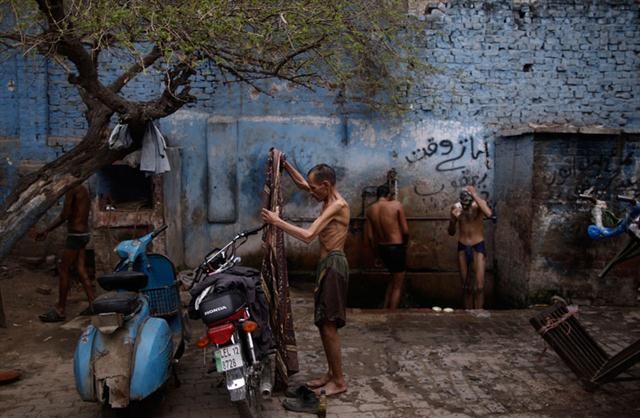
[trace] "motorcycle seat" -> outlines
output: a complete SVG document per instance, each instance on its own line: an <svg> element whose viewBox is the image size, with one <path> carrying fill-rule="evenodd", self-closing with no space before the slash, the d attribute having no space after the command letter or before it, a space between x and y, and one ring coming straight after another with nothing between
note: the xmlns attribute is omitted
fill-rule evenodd
<svg viewBox="0 0 640 418"><path fill-rule="evenodd" d="M107 313L120 313L124 315L128 315L136 311L140 303L138 294L134 292L122 291L118 292L112 291L99 296L92 302L92 309L94 314Z"/></svg>
<svg viewBox="0 0 640 418"><path fill-rule="evenodd" d="M107 291L116 290L138 291L147 286L148 279L145 273L133 271L124 271L122 272L115 272L104 275L98 278L98 282L101 287Z"/></svg>

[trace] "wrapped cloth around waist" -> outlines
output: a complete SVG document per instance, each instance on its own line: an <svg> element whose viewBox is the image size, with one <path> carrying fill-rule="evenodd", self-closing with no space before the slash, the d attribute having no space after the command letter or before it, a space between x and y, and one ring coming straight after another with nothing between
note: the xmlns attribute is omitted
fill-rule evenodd
<svg viewBox="0 0 640 418"><path fill-rule="evenodd" d="M325 272L330 269L341 275L346 279L349 273L349 268L345 253L339 250L332 251L319 261L316 271L316 287L317 289L320 285Z"/></svg>

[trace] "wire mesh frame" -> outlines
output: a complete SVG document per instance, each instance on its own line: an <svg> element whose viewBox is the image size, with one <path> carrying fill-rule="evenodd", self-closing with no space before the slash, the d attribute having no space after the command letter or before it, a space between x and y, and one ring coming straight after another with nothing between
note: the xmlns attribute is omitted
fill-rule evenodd
<svg viewBox="0 0 640 418"><path fill-rule="evenodd" d="M175 314L179 311L180 301L176 283L170 285L158 288L144 289L143 293L148 297L151 315L156 316L167 316Z"/></svg>

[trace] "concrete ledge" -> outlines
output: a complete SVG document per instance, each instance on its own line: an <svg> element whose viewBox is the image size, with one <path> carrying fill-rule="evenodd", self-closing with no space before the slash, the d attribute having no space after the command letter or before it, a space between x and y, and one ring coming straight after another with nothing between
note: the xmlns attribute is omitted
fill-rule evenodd
<svg viewBox="0 0 640 418"><path fill-rule="evenodd" d="M47 136L47 145L52 147L62 145L76 145L82 141L82 137L73 137L53 136Z"/></svg>
<svg viewBox="0 0 640 418"><path fill-rule="evenodd" d="M531 127L525 125L525 126L516 127L505 129L499 130L496 134L497 136L502 137L509 137L520 136L528 134L533 133L533 131Z"/></svg>
<svg viewBox="0 0 640 418"><path fill-rule="evenodd" d="M608 128L603 126L587 126L579 128L579 133L584 134L607 135L618 135L622 133L621 129L612 128Z"/></svg>
<svg viewBox="0 0 640 418"><path fill-rule="evenodd" d="M538 133L581 134L596 135L618 135L623 133L636 133L636 131L632 130L630 132L617 128L606 127L602 125L596 125L576 126L569 124L536 124L530 123L528 124L500 130L497 132L497 136L504 137L511 137L529 134Z"/></svg>
<svg viewBox="0 0 640 418"><path fill-rule="evenodd" d="M18 176L23 177L37 171L45 165L45 161L35 160L23 160L18 163L17 168Z"/></svg>

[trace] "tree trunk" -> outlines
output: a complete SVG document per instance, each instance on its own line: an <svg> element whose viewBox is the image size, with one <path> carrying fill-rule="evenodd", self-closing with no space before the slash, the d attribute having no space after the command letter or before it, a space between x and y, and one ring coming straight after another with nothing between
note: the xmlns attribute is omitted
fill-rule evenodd
<svg viewBox="0 0 640 418"><path fill-rule="evenodd" d="M82 141L68 153L46 165L37 172L24 177L14 192L9 195L0 210L0 261L11 251L17 241L24 236L32 225L71 188L87 179L93 173L119 159L131 151L113 151L108 148L107 134L110 118L113 113L104 106L98 106L87 112L89 127ZM0 293L0 327L6 327L6 317Z"/></svg>
<svg viewBox="0 0 640 418"><path fill-rule="evenodd" d="M132 151L113 151L108 148L107 131L112 112L103 107L88 112L89 127L82 141L72 150L56 160L46 165L37 172L25 177L14 191L7 199L0 210L0 235L2 239L0 243L0 260L9 253L17 241L25 235L29 229L69 189L82 182L99 169L110 164Z"/></svg>

